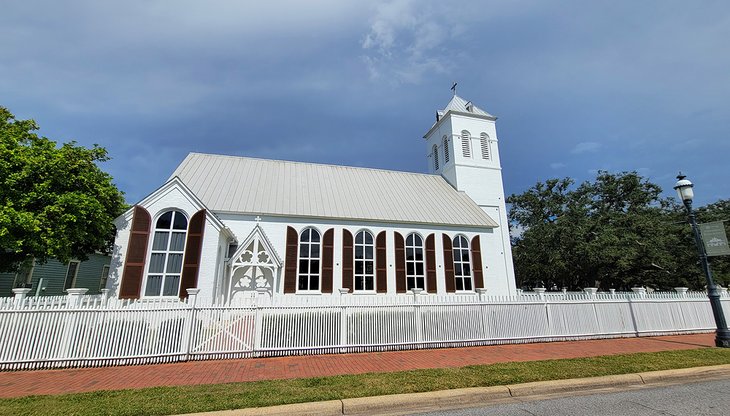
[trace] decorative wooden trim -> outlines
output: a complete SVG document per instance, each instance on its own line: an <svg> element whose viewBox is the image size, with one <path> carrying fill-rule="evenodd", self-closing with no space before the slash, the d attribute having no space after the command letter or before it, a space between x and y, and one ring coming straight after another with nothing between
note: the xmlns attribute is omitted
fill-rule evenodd
<svg viewBox="0 0 730 416"><path fill-rule="evenodd" d="M297 270L298 248L298 244L299 236L297 231L293 227L289 226L287 228L286 247L284 277L284 293L295 293L297 285Z"/></svg>
<svg viewBox="0 0 730 416"><path fill-rule="evenodd" d="M376 238L376 293L387 293L387 260L386 237L386 231L381 231Z"/></svg>
<svg viewBox="0 0 730 416"><path fill-rule="evenodd" d="M202 255L202 246L206 220L206 210L202 209L194 214L191 218L189 223L185 249L184 260L179 293L179 297L183 299L188 297L187 288L196 288L199 274L200 262Z"/></svg>
<svg viewBox="0 0 730 416"><path fill-rule="evenodd" d="M140 296L142 282L145 270L145 265L151 225L151 217L148 211L142 207L138 205L134 207L130 234L122 277L120 285L119 299L138 299Z"/></svg>
<svg viewBox="0 0 730 416"><path fill-rule="evenodd" d="M442 234L443 245L444 261L445 281L446 291L449 293L455 293L455 277L454 272L453 251L451 238L446 234Z"/></svg>
<svg viewBox="0 0 730 416"><path fill-rule="evenodd" d="M481 252L480 245L480 238L478 234L471 240L471 251L473 270L474 281L474 285L475 289L484 288L484 284L482 262Z"/></svg>
<svg viewBox="0 0 730 416"><path fill-rule="evenodd" d="M396 270L396 293L406 293L407 288L406 275L405 246L404 236L397 232L394 232L396 264L395 266Z"/></svg>
<svg viewBox="0 0 730 416"><path fill-rule="evenodd" d="M332 293L333 287L333 274L334 252L334 229L330 228L323 234L322 243L322 278L321 289L322 293Z"/></svg>
<svg viewBox="0 0 730 416"><path fill-rule="evenodd" d="M430 234L426 239L425 243L426 277L426 290L431 293L436 293L437 289L436 271L435 234Z"/></svg>
<svg viewBox="0 0 730 416"><path fill-rule="evenodd" d="M343 262L342 271L342 288L348 288L352 294L354 284L354 245L353 236L351 232L343 228L343 243L342 264Z"/></svg>

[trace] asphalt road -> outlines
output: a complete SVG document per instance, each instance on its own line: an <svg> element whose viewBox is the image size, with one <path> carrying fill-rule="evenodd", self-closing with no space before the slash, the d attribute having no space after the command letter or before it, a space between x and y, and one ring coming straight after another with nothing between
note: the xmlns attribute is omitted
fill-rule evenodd
<svg viewBox="0 0 730 416"><path fill-rule="evenodd" d="M626 391L557 398L548 398L517 403L496 405L486 407L417 414L421 416L544 416L615 416L658 415L681 416L730 415L730 379L650 388L642 388Z"/></svg>

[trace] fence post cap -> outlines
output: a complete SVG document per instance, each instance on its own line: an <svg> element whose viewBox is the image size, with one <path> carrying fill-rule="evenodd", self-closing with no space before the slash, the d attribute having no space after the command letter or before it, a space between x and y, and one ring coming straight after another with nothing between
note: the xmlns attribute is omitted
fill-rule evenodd
<svg viewBox="0 0 730 416"><path fill-rule="evenodd" d="M15 295L25 295L31 292L32 289L28 288L13 288L12 291L14 294Z"/></svg>
<svg viewBox="0 0 730 416"><path fill-rule="evenodd" d="M485 288L477 288L476 291L478 294L482 295L487 293L487 289Z"/></svg>
<svg viewBox="0 0 730 416"><path fill-rule="evenodd" d="M589 294L593 294L597 293L598 289L599 288L593 287L588 287L583 289L585 293Z"/></svg>
<svg viewBox="0 0 730 416"><path fill-rule="evenodd" d="M343 295L347 294L347 292L348 294L350 289L348 288L342 288L338 289L340 294Z"/></svg>
<svg viewBox="0 0 730 416"><path fill-rule="evenodd" d="M197 295L200 291L200 289L198 288L187 288L186 291L188 295Z"/></svg>
<svg viewBox="0 0 730 416"><path fill-rule="evenodd" d="M70 289L66 289L66 291L68 294L69 295L83 295L88 292L88 288L68 288Z"/></svg>

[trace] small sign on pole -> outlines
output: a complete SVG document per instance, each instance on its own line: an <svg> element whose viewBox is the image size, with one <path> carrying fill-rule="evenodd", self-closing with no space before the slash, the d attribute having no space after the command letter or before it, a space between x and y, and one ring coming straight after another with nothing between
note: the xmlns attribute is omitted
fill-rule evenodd
<svg viewBox="0 0 730 416"><path fill-rule="evenodd" d="M725 224L721 221L702 224L698 224L700 229L707 256L715 256L730 255L730 248L726 234L724 225Z"/></svg>

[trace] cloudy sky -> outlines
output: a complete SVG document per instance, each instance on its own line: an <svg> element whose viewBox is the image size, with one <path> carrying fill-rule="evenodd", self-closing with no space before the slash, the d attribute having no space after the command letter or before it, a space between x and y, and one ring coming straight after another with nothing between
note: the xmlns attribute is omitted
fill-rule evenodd
<svg viewBox="0 0 730 416"><path fill-rule="evenodd" d="M426 172L426 148L421 138L434 121L434 112L449 102L451 82L459 81L458 94L497 116L506 193L520 193L538 181L554 177L592 178L597 170L620 171L635 170L663 187L668 196L680 168L694 181L698 204L730 198L730 3L723 1L458 1L225 1L26 1L3 2L0 15L0 103L20 118L35 118L43 135L58 141L74 140L88 146L97 143L107 148L113 160L104 164L132 204L162 184L188 152L192 151Z"/></svg>

